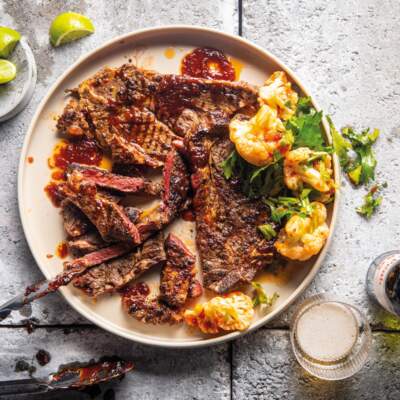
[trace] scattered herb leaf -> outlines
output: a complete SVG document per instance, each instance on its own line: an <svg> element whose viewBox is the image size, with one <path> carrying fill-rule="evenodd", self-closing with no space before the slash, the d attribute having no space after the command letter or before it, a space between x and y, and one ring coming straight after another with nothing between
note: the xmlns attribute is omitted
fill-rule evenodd
<svg viewBox="0 0 400 400"><path fill-rule="evenodd" d="M358 213L368 219L369 219L380 205L382 201L383 197L378 195L380 192L382 187L387 187L386 183L382 185L374 185L368 192L364 197L364 200L362 205L356 209Z"/></svg>
<svg viewBox="0 0 400 400"><path fill-rule="evenodd" d="M325 144L325 142L322 129L321 130L322 111L318 112L315 109L312 105L310 97L303 97L299 99L296 114L287 121L286 125L286 129L290 130L293 132L295 139L293 148L304 147L308 147L311 149L319 151L328 151L329 149Z"/></svg>
<svg viewBox="0 0 400 400"><path fill-rule="evenodd" d="M367 184L375 178L375 170L377 162L373 151L372 146L376 141L379 136L379 130L375 129L371 132L369 128L358 134L352 127L343 128L341 134L334 126L331 119L327 117L329 123L335 151L338 155L342 167L354 185ZM353 151L353 157L351 154Z"/></svg>
<svg viewBox="0 0 400 400"><path fill-rule="evenodd" d="M270 240L275 237L276 237L277 233L271 224L264 224L258 226L259 231L262 233L266 240Z"/></svg>
<svg viewBox="0 0 400 400"><path fill-rule="evenodd" d="M266 307L271 307L276 301L279 297L279 294L275 291L271 296L267 295L263 287L260 283L256 282L251 282L253 289L254 287L254 291L253 306L255 307L262 304L268 306Z"/></svg>

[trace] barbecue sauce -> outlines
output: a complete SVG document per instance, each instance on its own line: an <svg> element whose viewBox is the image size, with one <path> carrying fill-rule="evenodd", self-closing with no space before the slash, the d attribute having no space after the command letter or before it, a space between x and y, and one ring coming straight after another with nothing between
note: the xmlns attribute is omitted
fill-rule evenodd
<svg viewBox="0 0 400 400"><path fill-rule="evenodd" d="M65 367L53 375L51 381L62 384L63 381L70 382L72 378L76 377L76 381L69 385L69 387L79 388L107 381L120 377L134 368L133 362L117 359L115 360L105 361L93 364L76 366Z"/></svg>
<svg viewBox="0 0 400 400"><path fill-rule="evenodd" d="M199 78L233 81L235 80L235 70L231 62L223 52L217 49L205 47L195 49L184 57L181 64L181 74Z"/></svg>
<svg viewBox="0 0 400 400"><path fill-rule="evenodd" d="M60 207L63 197L60 193L59 191L59 187L57 183L53 181L52 181L47 185L45 186L44 190L54 206L56 207Z"/></svg>
<svg viewBox="0 0 400 400"><path fill-rule="evenodd" d="M64 242L60 242L57 246L56 250L56 254L59 258L63 259L67 257L68 253L68 247L66 243Z"/></svg>
<svg viewBox="0 0 400 400"><path fill-rule="evenodd" d="M49 166L52 168L56 168L62 171L66 170L70 163L79 163L89 165L100 166L103 157L103 153L99 148L94 140L85 138L83 139L76 139L67 141L63 141L55 147L52 157L49 160Z"/></svg>

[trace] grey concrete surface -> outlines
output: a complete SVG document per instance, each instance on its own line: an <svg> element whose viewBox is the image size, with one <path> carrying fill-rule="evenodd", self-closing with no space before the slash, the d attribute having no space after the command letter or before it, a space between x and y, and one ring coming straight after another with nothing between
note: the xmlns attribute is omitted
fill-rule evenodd
<svg viewBox="0 0 400 400"><path fill-rule="evenodd" d="M0 25L13 26L28 37L38 62L39 81L32 101L27 109L11 121L0 125L0 168L1 173L0 210L0 301L5 300L22 290L29 283L42 277L34 262L25 241L18 216L16 187L18 158L24 135L37 105L55 79L77 58L116 35L147 26L181 23L209 26L233 33L241 32L244 37L264 47L280 58L299 75L324 110L331 115L338 126L352 124L358 127L378 127L383 131L377 145L378 165L378 181L388 183L382 206L377 214L367 223L353 211L360 204L364 189L354 190L343 180L340 216L332 246L320 272L303 297L322 291L343 295L368 315L374 330L374 350L368 365L352 379L339 383L325 383L306 376L294 360L290 351L287 330L292 308L265 328L232 344L206 350L184 352L159 350L126 342L89 325L58 296L46 298L19 314L14 315L0 324L0 379L14 379L23 376L13 371L17 359L31 360L38 348L44 348L52 354L52 363L46 368L38 368L36 375L45 374L59 364L76 359L97 358L109 352L131 357L137 361L138 371L114 387L116 399L141 398L202 399L210 398L315 399L398 399L400 388L398 382L397 360L400 355L400 322L369 302L365 293L364 280L369 263L378 253L398 247L400 232L400 214L398 210L400 188L397 177L399 169L398 150L400 143L400 71L398 64L400 57L400 2L396 0L340 0L336 1L288 0L198 1L180 0L169 2L144 0L138 1L88 0L84 1L0 0ZM48 27L53 17L66 9L81 12L92 18L97 29L94 35L59 49L53 49L48 42ZM24 329L16 327L27 317L35 317L42 326L29 335ZM58 398L88 398L84 395L70 394ZM64 334L65 325L73 331L68 335Z"/></svg>

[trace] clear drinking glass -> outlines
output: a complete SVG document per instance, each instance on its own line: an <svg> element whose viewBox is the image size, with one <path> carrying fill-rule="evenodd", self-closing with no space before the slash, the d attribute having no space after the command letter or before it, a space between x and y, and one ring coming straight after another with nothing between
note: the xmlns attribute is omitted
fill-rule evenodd
<svg viewBox="0 0 400 400"><path fill-rule="evenodd" d="M347 378L358 372L367 361L372 342L371 331L366 317L355 307L346 303L337 297L327 294L319 294L306 299L296 310L291 325L290 337L293 351L300 365L311 374L319 378L327 380L339 380Z"/></svg>

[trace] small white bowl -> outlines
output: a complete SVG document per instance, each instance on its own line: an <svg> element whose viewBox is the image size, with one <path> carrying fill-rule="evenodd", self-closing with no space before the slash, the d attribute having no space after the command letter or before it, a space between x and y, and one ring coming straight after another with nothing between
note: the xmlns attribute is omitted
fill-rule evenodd
<svg viewBox="0 0 400 400"><path fill-rule="evenodd" d="M19 43L12 54L10 60L12 62L16 65L17 71L17 75L14 80L4 85L0 85L0 122L3 122L15 116L25 108L29 102L33 94L37 78L37 71L35 59L31 49L25 37L22 37Z"/></svg>

